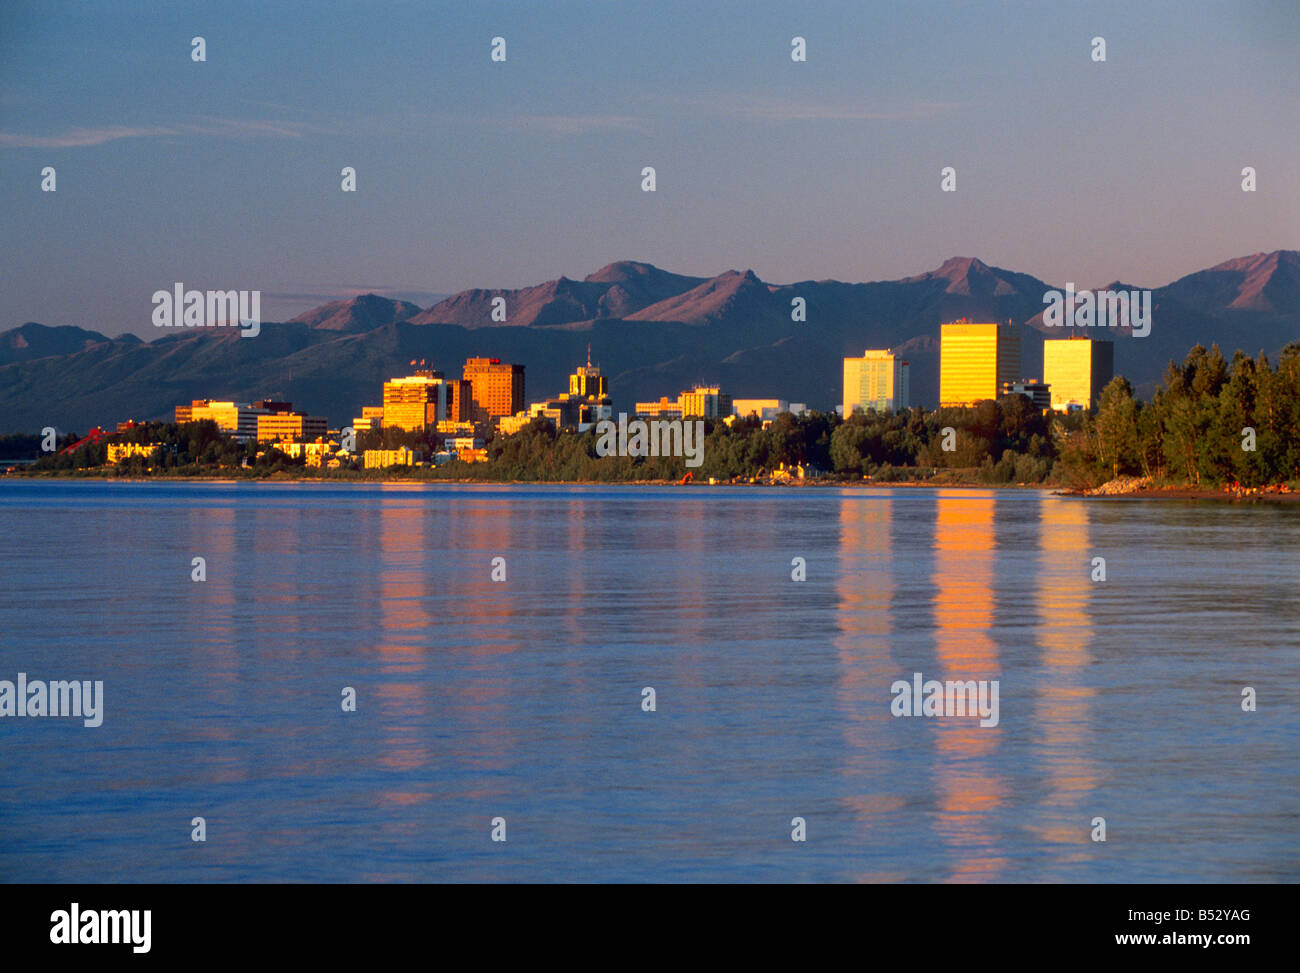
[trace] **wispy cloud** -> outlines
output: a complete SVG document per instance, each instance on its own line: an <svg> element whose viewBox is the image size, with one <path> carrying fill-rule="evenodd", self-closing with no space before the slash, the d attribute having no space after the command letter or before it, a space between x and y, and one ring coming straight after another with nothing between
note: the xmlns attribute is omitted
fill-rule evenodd
<svg viewBox="0 0 1300 973"><path fill-rule="evenodd" d="M487 119L489 124L516 130L537 132L557 136L579 135L602 131L615 130L640 131L644 124L642 119L629 116L604 114L534 115L518 114L509 116Z"/></svg>
<svg viewBox="0 0 1300 973"><path fill-rule="evenodd" d="M0 146L23 148L75 148L95 146L123 139L171 137L244 138L264 136L296 138L321 130L304 123L264 119L226 119L200 115L195 122L163 125L133 126L116 125L69 129L54 135L35 135L0 132Z"/></svg>
<svg viewBox="0 0 1300 973"><path fill-rule="evenodd" d="M331 133L332 129L304 122L279 119L237 119L198 115L192 122L136 126L116 125L71 128L55 134L0 132L0 147L45 149L90 147L126 139L175 138L239 139L260 137L297 138L312 134ZM762 122L833 121L896 121L934 117L962 107L959 103L923 101L888 107L859 104L828 103L752 95L738 95L687 100L667 99L665 105L675 116L684 112L705 117L730 116ZM421 123L432 119L444 124L467 123L516 132L562 138L612 131L646 132L655 119L620 114L579 112L567 114L514 114L473 118L449 115L422 116ZM409 117L380 128L411 131L413 120ZM346 126L353 134L365 124Z"/></svg>
<svg viewBox="0 0 1300 973"><path fill-rule="evenodd" d="M692 102L696 107L723 114L770 122L815 121L891 121L921 119L938 116L962 107L960 103L920 101L890 107L862 104L831 103L764 96L742 95Z"/></svg>
<svg viewBox="0 0 1300 973"><path fill-rule="evenodd" d="M519 132L564 137L607 131L644 132L666 117L681 117L684 113L697 117L734 117L763 123L810 121L900 121L935 117L962 107L960 103L920 101L891 106L815 102L786 98L747 95L736 95L697 99L662 99L661 111L652 113L655 117L638 117L614 114L555 114L539 115L517 114L472 120L493 127ZM460 117L455 121L471 121Z"/></svg>

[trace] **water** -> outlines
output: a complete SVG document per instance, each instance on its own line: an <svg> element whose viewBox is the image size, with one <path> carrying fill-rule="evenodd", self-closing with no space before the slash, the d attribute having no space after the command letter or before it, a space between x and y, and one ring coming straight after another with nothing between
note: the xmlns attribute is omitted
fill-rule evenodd
<svg viewBox="0 0 1300 973"><path fill-rule="evenodd" d="M1300 875L1297 687L1300 682L1300 508L1181 502L1090 502L1024 491L517 487L7 481L0 487L0 679L103 679L106 717L97 729L71 719L0 718L0 880L45 882L370 881L1295 881ZM932 678L1000 681L1000 720L892 717L890 685L919 671ZM1244 686L1258 690L1258 712L1241 711ZM207 842L190 841L193 817L206 818ZM793 817L806 819L807 842L790 841ZM489 840L494 817L506 818L506 843ZM1090 841L1093 818L1106 818L1107 842ZM657 712L642 712L642 687L655 687ZM191 582L193 557L206 558L207 581ZM1106 558L1107 581L1091 582L1093 557ZM339 706L344 686L357 690L356 713ZM806 559L807 581L791 581L793 557ZM494 557L506 558L506 581L491 581Z"/></svg>

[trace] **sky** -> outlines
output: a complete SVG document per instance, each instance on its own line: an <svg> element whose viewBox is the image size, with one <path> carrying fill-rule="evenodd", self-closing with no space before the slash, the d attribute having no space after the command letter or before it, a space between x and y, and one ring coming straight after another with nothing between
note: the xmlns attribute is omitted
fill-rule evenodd
<svg viewBox="0 0 1300 973"><path fill-rule="evenodd" d="M151 294L172 287L261 290L263 319L280 320L329 300L371 291L420 303L470 287L523 287L563 275L579 279L614 260L639 260L698 277L749 268L767 282L888 280L923 273L958 255L1060 284L1157 286L1234 257L1300 245L1300 6L1292 0L1228 3L662 2L149 4L4 1L0 6L1 331L29 321L153 337ZM356 168L357 193L341 192L343 166ZM956 169L956 192L940 191L942 167ZM1257 169L1257 192L1241 191L1243 167ZM806 38L807 61L791 60L792 37ZM643 166L656 168L656 192L641 191ZM43 167L55 167L57 191L41 192ZM491 61L492 38L506 39L506 61ZM193 37L206 40L206 62L191 60ZM1091 60L1095 36L1106 39L1106 62Z"/></svg>

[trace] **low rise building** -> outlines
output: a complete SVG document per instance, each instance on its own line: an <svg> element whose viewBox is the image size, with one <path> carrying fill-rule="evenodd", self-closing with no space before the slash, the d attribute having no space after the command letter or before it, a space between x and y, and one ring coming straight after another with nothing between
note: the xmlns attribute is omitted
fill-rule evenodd
<svg viewBox="0 0 1300 973"><path fill-rule="evenodd" d="M290 442L280 443L277 448L292 458L302 458L308 467L327 467L332 459L340 452L337 443L321 438L313 442Z"/></svg>
<svg viewBox="0 0 1300 973"><path fill-rule="evenodd" d="M742 418L753 416L765 420L772 420L780 413L790 411L790 404L785 400L770 398L751 398L749 399L734 399L732 404L733 414Z"/></svg>
<svg viewBox="0 0 1300 973"><path fill-rule="evenodd" d="M476 424L471 421L444 420L437 423L436 431L441 435L466 436L475 436L478 430Z"/></svg>
<svg viewBox="0 0 1300 973"><path fill-rule="evenodd" d="M646 418L690 418L721 419L733 415L733 403L730 395L721 391L719 386L696 385L691 389L682 391L675 401L663 396L658 402L636 402L635 415Z"/></svg>
<svg viewBox="0 0 1300 973"><path fill-rule="evenodd" d="M507 436L516 434L533 421L534 417L530 411L523 411L511 416L502 417L498 420L497 429L501 434Z"/></svg>
<svg viewBox="0 0 1300 973"><path fill-rule="evenodd" d="M384 410L382 406L363 406L362 415L353 419L352 425L355 433L378 431L383 427Z"/></svg>
<svg viewBox="0 0 1300 973"><path fill-rule="evenodd" d="M143 444L139 443L110 443L106 445L107 453L106 463L115 464L123 459L135 456L141 456L147 459L151 458L155 451L162 448L162 444L154 443Z"/></svg>
<svg viewBox="0 0 1300 973"><path fill-rule="evenodd" d="M422 460L424 454L413 451L410 447L403 446L395 449L365 450L363 460L365 469L380 469L395 466L410 466Z"/></svg>
<svg viewBox="0 0 1300 973"><path fill-rule="evenodd" d="M310 416L302 412L284 411L277 411L267 414L258 414L256 421L256 436L259 443L279 441L287 442L310 442L325 436L328 431L328 423L326 417Z"/></svg>
<svg viewBox="0 0 1300 973"><path fill-rule="evenodd" d="M224 400L201 399L192 401L190 406L178 406L175 411L176 423L193 422L208 420L214 421L220 431L239 441L256 440L258 417L270 413L267 409L250 404Z"/></svg>
<svg viewBox="0 0 1300 973"><path fill-rule="evenodd" d="M662 418L669 419L683 417L679 400L670 400L666 396L655 402L635 402L635 412L637 416L649 418Z"/></svg>
<svg viewBox="0 0 1300 973"><path fill-rule="evenodd" d="M1050 385L1036 380L1023 379L1015 382L1004 382L1001 388L1002 397L1019 394L1028 397L1034 406L1042 410L1049 410L1052 406Z"/></svg>

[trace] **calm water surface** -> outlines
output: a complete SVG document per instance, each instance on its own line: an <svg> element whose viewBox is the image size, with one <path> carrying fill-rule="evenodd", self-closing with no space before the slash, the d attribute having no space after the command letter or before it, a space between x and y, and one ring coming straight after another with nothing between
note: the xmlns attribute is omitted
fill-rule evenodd
<svg viewBox="0 0 1300 973"><path fill-rule="evenodd" d="M1294 881L1300 878L1300 597L1300 508L1144 501L1089 502L1031 492L216 484L0 481L0 679L103 679L106 704L101 728L61 719L0 718L0 881ZM928 678L1000 680L1000 722L892 717L890 684L920 671ZM1258 690L1258 712L1241 712L1243 686ZM192 817L207 819L207 843L190 841ZM790 841L792 817L807 820L807 843ZM342 687L356 688L357 712L340 710ZM206 558L207 582L190 581L193 557ZM496 816L507 819L507 842L488 839ZM1096 816L1106 818L1106 844L1088 838ZM790 580L794 557L806 559L807 581ZM656 689L657 712L641 711L645 686ZM1096 556L1106 558L1107 581L1090 581ZM506 581L490 580L495 557L506 558Z"/></svg>

